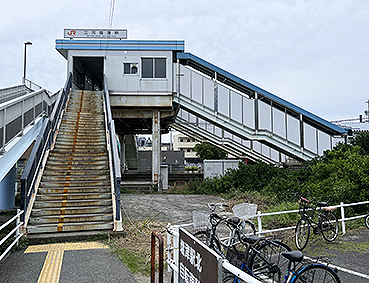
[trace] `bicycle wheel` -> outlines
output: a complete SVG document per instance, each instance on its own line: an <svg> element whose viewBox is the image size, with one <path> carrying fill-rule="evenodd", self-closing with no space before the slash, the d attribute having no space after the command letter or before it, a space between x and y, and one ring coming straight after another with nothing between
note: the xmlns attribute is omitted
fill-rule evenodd
<svg viewBox="0 0 369 283"><path fill-rule="evenodd" d="M283 282L284 276L287 270L289 260L282 256L282 252L288 252L292 250L288 245L282 242L275 240L264 240L253 252L250 257L249 266L253 276L262 281L273 282Z"/></svg>
<svg viewBox="0 0 369 283"><path fill-rule="evenodd" d="M320 214L321 225L322 226L320 226L323 237L326 241L332 242L333 241L337 238L338 234L338 222L337 218L335 214L331 212L328 212L321 215Z"/></svg>
<svg viewBox="0 0 369 283"><path fill-rule="evenodd" d="M309 264L309 265L302 267L297 273L293 279L292 277L291 283L339 283L341 282L336 272L331 268L325 265L319 264Z"/></svg>
<svg viewBox="0 0 369 283"><path fill-rule="evenodd" d="M203 231L199 231L193 234L194 237L198 239L202 242L207 246L216 251L217 253L222 254L222 251L221 246L219 242L216 238L212 237L211 232L209 231L201 230Z"/></svg>
<svg viewBox="0 0 369 283"><path fill-rule="evenodd" d="M308 219L306 218L301 218L298 222L295 231L295 240L296 246L300 251L304 249L306 246L308 242L310 233L310 224Z"/></svg>
<svg viewBox="0 0 369 283"><path fill-rule="evenodd" d="M369 229L369 214L367 214L364 218L365 224L368 229Z"/></svg>

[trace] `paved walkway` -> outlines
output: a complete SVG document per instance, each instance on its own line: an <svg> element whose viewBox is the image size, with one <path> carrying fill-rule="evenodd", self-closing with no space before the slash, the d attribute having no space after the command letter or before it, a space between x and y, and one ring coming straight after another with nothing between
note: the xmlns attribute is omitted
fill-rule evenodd
<svg viewBox="0 0 369 283"><path fill-rule="evenodd" d="M97 242L84 242L80 243L71 243L51 244L30 246L23 250L14 252L7 256L0 264L0 283L10 283L27 282L50 283L65 282L72 283L76 282L80 283L84 282L88 283L95 282L123 282L132 283L136 282L133 275L122 265L121 261L110 252L107 246Z"/></svg>

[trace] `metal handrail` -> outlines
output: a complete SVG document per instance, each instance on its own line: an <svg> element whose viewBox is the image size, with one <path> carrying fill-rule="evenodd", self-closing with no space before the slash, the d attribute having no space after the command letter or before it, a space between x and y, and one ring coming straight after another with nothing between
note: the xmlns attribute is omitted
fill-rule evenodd
<svg viewBox="0 0 369 283"><path fill-rule="evenodd" d="M35 190L36 180L41 168L41 163L45 156L46 150L49 149L54 141L57 124L61 116L61 112L65 107L72 81L72 73L70 73L65 84L64 88L60 90L58 98L55 104L50 118L45 118L46 120L43 125L40 132L23 172L21 179L21 197L20 201L21 209L27 211L31 196ZM25 219L25 214L22 214L21 219L23 222Z"/></svg>
<svg viewBox="0 0 369 283"><path fill-rule="evenodd" d="M104 97L104 102L105 107L104 111L106 120L109 141L108 145L111 147L109 149L111 160L113 183L114 188L113 189L114 194L113 195L113 200L115 203L114 220L117 222L121 222L120 199L121 170L120 169L120 159L117 147L115 128L114 120L112 118L108 88L107 90L106 76L104 76L104 89L103 93Z"/></svg>
<svg viewBox="0 0 369 283"><path fill-rule="evenodd" d="M17 214L1 226L0 229L1 230L7 226L15 220L16 220L16 225L14 229L7 234L4 238L0 240L0 246L12 235L15 233L15 239L0 256L0 261L2 260L15 244L17 244L19 240L23 235L24 234L20 233L20 228L23 224L24 223L20 221L20 216L23 215L24 211L19 209L17 209Z"/></svg>

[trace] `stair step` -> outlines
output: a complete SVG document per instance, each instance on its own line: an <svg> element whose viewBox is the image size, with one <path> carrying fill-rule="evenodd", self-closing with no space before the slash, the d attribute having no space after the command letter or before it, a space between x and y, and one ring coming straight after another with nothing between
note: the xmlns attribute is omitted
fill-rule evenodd
<svg viewBox="0 0 369 283"><path fill-rule="evenodd" d="M62 187L93 187L106 186L110 186L110 181L100 181L96 180L98 181L67 181L69 182L61 181L51 181L45 182L41 181L40 186L41 187L45 188Z"/></svg>
<svg viewBox="0 0 369 283"><path fill-rule="evenodd" d="M83 223L63 223L62 225L58 224L51 224L35 225L31 225L27 226L27 233L31 234L40 233L41 233L64 232L94 230L112 230L114 225L113 222L87 222Z"/></svg>
<svg viewBox="0 0 369 283"><path fill-rule="evenodd" d="M109 170L104 170L96 169L92 170L92 169L85 170L79 169L79 167L75 169L70 169L68 170L67 168L63 170L55 170L55 167L46 167L43 176L67 176L65 175L74 176L89 176L93 175L100 176L104 175L109 176L110 172ZM51 168L54 170L49 169Z"/></svg>
<svg viewBox="0 0 369 283"><path fill-rule="evenodd" d="M105 142L105 135L83 135L83 136L71 134L70 135L66 134L60 136L58 136L57 141L62 141L75 142L73 141L80 142L89 142L94 141Z"/></svg>
<svg viewBox="0 0 369 283"><path fill-rule="evenodd" d="M112 200L110 199L100 199L96 200L77 200L55 201L51 201L43 202L35 201L34 206L35 209L40 208L58 208L65 207L96 206L111 206L112 204Z"/></svg>
<svg viewBox="0 0 369 283"><path fill-rule="evenodd" d="M61 215L54 215L39 217L35 217L30 219L29 224L31 225L35 225L51 223L66 223L87 222L107 222L112 221L113 217L112 213L108 214L89 214Z"/></svg>
<svg viewBox="0 0 369 283"><path fill-rule="evenodd" d="M112 206L108 207L104 206L91 206L87 207L72 207L54 208L56 207L51 208L33 209L32 211L31 218L36 217L41 217L55 215L62 215L60 214L69 215L90 214L99 214L112 213Z"/></svg>
<svg viewBox="0 0 369 283"><path fill-rule="evenodd" d="M97 166L103 165L108 163L108 161L106 160L48 160L47 163L47 165L61 165L65 164L70 165L88 165L92 166L92 167L96 165Z"/></svg>
<svg viewBox="0 0 369 283"><path fill-rule="evenodd" d="M90 165L72 165L64 164L49 166L51 165L46 164L45 171L48 171L54 169L57 171L64 170L72 170L72 171L76 170L80 171L89 170L93 171L98 170L109 170L109 166L110 165L106 164L95 165L92 169Z"/></svg>
<svg viewBox="0 0 369 283"><path fill-rule="evenodd" d="M61 201L65 199L70 200L88 200L109 199L111 198L111 194L110 192L104 193L95 192L89 193L73 193L67 192L69 193L59 193L49 194L51 193L43 194L38 194L36 198L36 201Z"/></svg>
<svg viewBox="0 0 369 283"><path fill-rule="evenodd" d="M82 152L80 151L89 152L100 152L104 150L106 150L106 145L95 146L91 145L87 146L79 145L74 146L64 144L60 144L56 143L55 145L55 149L59 151L74 152Z"/></svg>
<svg viewBox="0 0 369 283"><path fill-rule="evenodd" d="M102 187L103 186L97 187L72 187L68 186L70 187L52 187L44 188L46 187L41 187L38 189L38 193L43 194L54 193L58 194L59 193L104 193L109 193L111 192L111 188L110 186L106 186Z"/></svg>
<svg viewBox="0 0 369 283"><path fill-rule="evenodd" d="M82 183L89 182L105 182L106 184L110 184L109 176L76 176L70 175L72 176L42 176L41 183L59 183L64 185L65 187L66 183L68 185L72 183L79 182L84 182Z"/></svg>
<svg viewBox="0 0 369 283"><path fill-rule="evenodd" d="M82 160L91 161L102 161L102 160L106 161L108 160L108 156L106 155L96 155L92 153L88 153L90 154L78 155L67 155L57 154L59 155L50 154L48 161L49 160L53 160L58 161L56 160L65 161L71 161L69 160L78 161L84 161Z"/></svg>

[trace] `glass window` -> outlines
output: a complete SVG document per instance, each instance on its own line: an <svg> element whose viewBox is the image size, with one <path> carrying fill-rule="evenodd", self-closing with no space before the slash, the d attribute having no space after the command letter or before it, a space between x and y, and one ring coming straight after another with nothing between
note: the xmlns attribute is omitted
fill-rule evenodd
<svg viewBox="0 0 369 283"><path fill-rule="evenodd" d="M153 59L151 58L142 58L142 78L153 78Z"/></svg>
<svg viewBox="0 0 369 283"><path fill-rule="evenodd" d="M142 58L142 78L166 78L166 58Z"/></svg>
<svg viewBox="0 0 369 283"><path fill-rule="evenodd" d="M138 70L137 65L137 63L123 63L124 67L124 69L123 73L126 74L137 74Z"/></svg>
<svg viewBox="0 0 369 283"><path fill-rule="evenodd" d="M166 59L164 58L156 58L155 61L155 78L166 78Z"/></svg>

